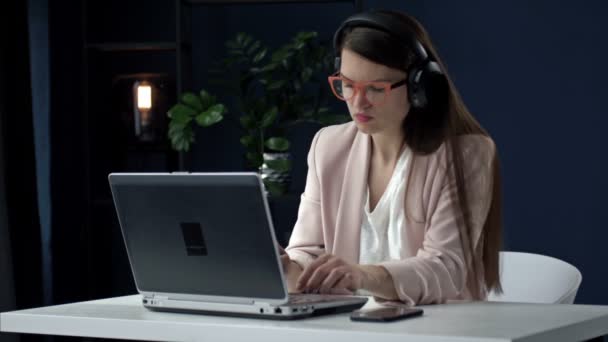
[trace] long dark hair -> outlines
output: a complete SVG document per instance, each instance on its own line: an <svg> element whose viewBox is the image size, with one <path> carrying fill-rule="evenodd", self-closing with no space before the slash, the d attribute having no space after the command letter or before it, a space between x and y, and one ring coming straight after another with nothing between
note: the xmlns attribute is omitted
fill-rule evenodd
<svg viewBox="0 0 608 342"><path fill-rule="evenodd" d="M457 202L463 215L458 225L461 243L463 248L468 272L467 282L474 298L481 299L486 290L493 289L498 292L502 291L499 275L499 251L501 247L502 218L500 169L497 152L495 153L493 163L493 193L489 212L479 239L482 248L475 248L474 239L464 176L462 155L458 137L463 135L476 134L490 136L468 110L448 74L446 67L439 58L428 34L421 24L414 18L404 13L382 10L383 14L393 16L404 23L419 42L423 45L430 57L440 65L445 75L441 82L431 83L435 87L429 92L428 105L423 109L411 108L403 123L405 142L415 155L427 155L434 152L445 142L448 158L453 159L452 169L447 171L455 177L457 189ZM392 35L376 29L363 27L352 27L344 30L341 45L337 47L339 53L346 48L376 63L408 72L413 64L419 62L412 48ZM486 289L479 288L482 276ZM482 260L483 266L479 266L475 260Z"/></svg>

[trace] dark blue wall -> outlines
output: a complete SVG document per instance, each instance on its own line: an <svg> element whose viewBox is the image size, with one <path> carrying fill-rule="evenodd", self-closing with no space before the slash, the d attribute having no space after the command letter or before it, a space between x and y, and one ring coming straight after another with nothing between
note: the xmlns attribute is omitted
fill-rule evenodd
<svg viewBox="0 0 608 342"><path fill-rule="evenodd" d="M608 293L604 290L608 274L604 263L608 258L608 250L604 248L608 238L608 210L603 208L608 187L608 160L603 139L608 120L605 102L608 48L604 43L608 27L605 17L608 5L600 0L583 2L568 1L558 4L548 1L476 1L458 2L431 0L417 2L373 1L365 1L365 8L384 7L405 10L416 16L427 27L452 77L470 109L493 136L498 146L502 162L505 224L505 249L543 253L571 262L583 272L583 281L577 299L578 303L608 304ZM275 46L286 41L295 31L317 29L323 37L330 37L341 20L355 11L353 5L346 3L328 4L241 5L237 6L198 6L193 9L193 41L194 88L207 87L205 69L223 53L223 41L240 31L248 32ZM199 143L195 145L193 169L210 171L242 169L237 131L223 122L218 128L198 132ZM296 159L292 192L302 192L306 170L305 157L315 127L305 127L300 132L293 150Z"/></svg>

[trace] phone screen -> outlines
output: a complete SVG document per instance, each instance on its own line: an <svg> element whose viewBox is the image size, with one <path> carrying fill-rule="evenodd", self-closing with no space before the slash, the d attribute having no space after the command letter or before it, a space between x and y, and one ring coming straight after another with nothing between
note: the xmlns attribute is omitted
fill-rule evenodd
<svg viewBox="0 0 608 342"><path fill-rule="evenodd" d="M376 321L383 322L392 321L400 319L422 315L423 314L423 310L419 308L395 307L386 307L388 308L383 308L368 310L357 310L352 312L351 316L351 320L358 321Z"/></svg>

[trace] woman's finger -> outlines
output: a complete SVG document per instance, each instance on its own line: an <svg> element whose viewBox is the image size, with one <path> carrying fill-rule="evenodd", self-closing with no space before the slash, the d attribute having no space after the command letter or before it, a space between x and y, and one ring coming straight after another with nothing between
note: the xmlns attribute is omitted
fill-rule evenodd
<svg viewBox="0 0 608 342"><path fill-rule="evenodd" d="M320 256L305 268L299 277L296 285L298 289L304 289L304 287L308 282L312 274L316 271L318 267L325 263L332 255L328 254L325 254Z"/></svg>
<svg viewBox="0 0 608 342"><path fill-rule="evenodd" d="M331 269L327 269L326 264L323 264L316 268L314 272L311 275L306 283L304 283L303 288L305 290L314 290L318 289L319 286L323 280L324 280Z"/></svg>
<svg viewBox="0 0 608 342"><path fill-rule="evenodd" d="M330 293L330 292L341 279L344 275L344 269L340 267L336 268L334 268L327 276L323 281L319 287L319 292L322 293Z"/></svg>
<svg viewBox="0 0 608 342"><path fill-rule="evenodd" d="M313 273L310 277L308 281L304 286L305 289L311 289L315 290L319 289L322 283L332 270L336 268L341 266L343 262L339 258L335 257L328 258L325 263L319 266Z"/></svg>
<svg viewBox="0 0 608 342"><path fill-rule="evenodd" d="M335 284L334 289L342 290L350 292L354 290L353 278L351 273L349 272L345 272L341 278L340 281Z"/></svg>

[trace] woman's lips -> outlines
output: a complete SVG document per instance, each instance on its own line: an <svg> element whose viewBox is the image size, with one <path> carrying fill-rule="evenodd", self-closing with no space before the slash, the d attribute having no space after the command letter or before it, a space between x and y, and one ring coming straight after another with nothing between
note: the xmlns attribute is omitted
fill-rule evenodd
<svg viewBox="0 0 608 342"><path fill-rule="evenodd" d="M358 122L362 122L364 123L370 121L372 119L374 119L370 116L369 116L362 114L357 114L356 113L355 118Z"/></svg>

